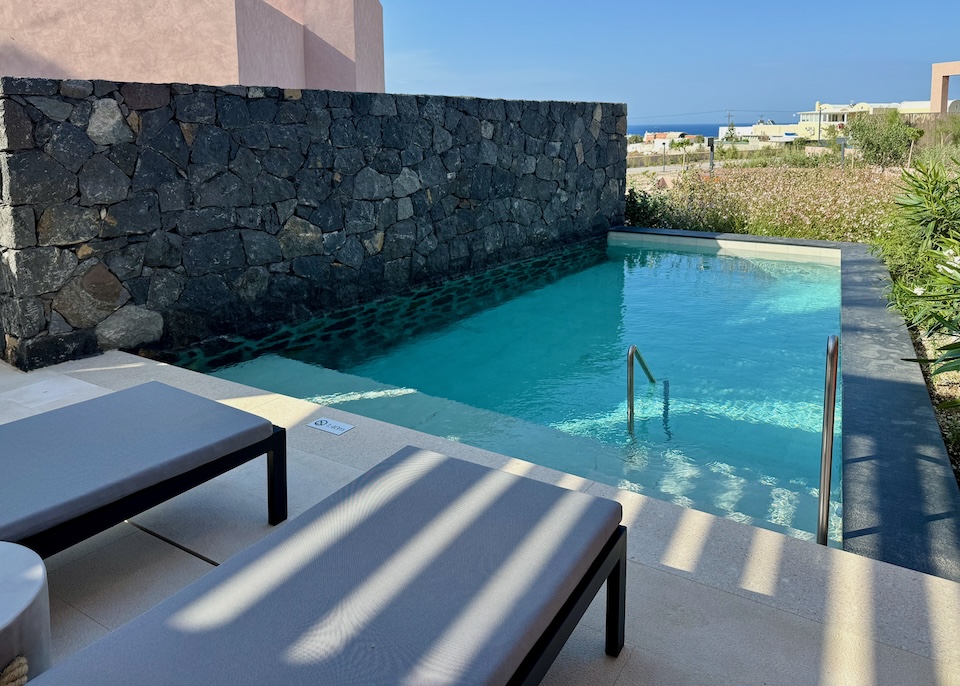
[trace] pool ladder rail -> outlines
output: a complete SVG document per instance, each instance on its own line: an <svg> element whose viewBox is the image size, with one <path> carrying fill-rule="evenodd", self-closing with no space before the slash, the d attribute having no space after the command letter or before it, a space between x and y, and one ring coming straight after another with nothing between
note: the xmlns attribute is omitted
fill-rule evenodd
<svg viewBox="0 0 960 686"><path fill-rule="evenodd" d="M823 419L822 425L820 485L818 496L818 513L817 542L822 545L828 545L829 518L836 397L836 391L839 361L839 337L831 334L827 341ZM636 345L630 345L627 355L627 397L628 431L633 435L634 427L634 369L635 361L639 363L651 384L657 383ZM664 379L664 426L669 439L671 436L668 426L669 398L668 382Z"/></svg>
<svg viewBox="0 0 960 686"><path fill-rule="evenodd" d="M819 510L818 515L817 542L822 545L828 545L828 535L834 429L837 378L839 361L839 338L835 335L830 335L827 341L823 419L821 443L821 461L820 484L818 499Z"/></svg>
<svg viewBox="0 0 960 686"><path fill-rule="evenodd" d="M657 383L649 368L638 349L636 345L631 345L628 350L627 355L627 398L628 432L633 433L635 409L634 394L634 365L635 361L639 363L646 376L651 384Z"/></svg>

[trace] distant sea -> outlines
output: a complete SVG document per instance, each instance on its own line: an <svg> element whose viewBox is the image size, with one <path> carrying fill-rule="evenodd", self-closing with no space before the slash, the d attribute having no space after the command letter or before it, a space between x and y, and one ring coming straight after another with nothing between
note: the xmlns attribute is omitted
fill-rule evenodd
<svg viewBox="0 0 960 686"><path fill-rule="evenodd" d="M687 133L693 136L700 135L706 137L711 136L716 137L721 128L726 128L726 123L712 124L644 124L628 125L628 135L642 135L646 132L678 131Z"/></svg>

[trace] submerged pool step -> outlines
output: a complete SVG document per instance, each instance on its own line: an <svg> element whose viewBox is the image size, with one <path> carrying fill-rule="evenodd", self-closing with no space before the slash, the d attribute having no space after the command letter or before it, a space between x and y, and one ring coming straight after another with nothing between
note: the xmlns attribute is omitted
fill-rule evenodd
<svg viewBox="0 0 960 686"><path fill-rule="evenodd" d="M218 377L301 398L324 405L461 442L608 483L610 478L602 476L605 463L608 470L623 463L620 450L590 438L566 434L558 430L443 398L428 395L413 389L396 387L365 378L273 355L269 355L212 373Z"/></svg>
<svg viewBox="0 0 960 686"><path fill-rule="evenodd" d="M815 499L800 485L771 483L756 474L726 472L726 465L716 462L707 465L695 463L675 449L658 456L650 454L642 441L631 447L605 444L587 435L577 435L432 395L273 355L268 355L213 373L219 377L295 397L475 446L655 497L804 538L813 537L794 528L812 529L815 525ZM623 480L610 480L613 474L623 474ZM602 417L587 421L607 423Z"/></svg>

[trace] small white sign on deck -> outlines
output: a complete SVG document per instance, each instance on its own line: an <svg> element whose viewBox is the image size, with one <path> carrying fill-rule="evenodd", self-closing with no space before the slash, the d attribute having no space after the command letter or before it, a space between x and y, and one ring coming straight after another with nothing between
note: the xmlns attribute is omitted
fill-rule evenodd
<svg viewBox="0 0 960 686"><path fill-rule="evenodd" d="M328 418L321 418L307 425L308 426L339 436L353 428L355 426L343 422L339 422Z"/></svg>

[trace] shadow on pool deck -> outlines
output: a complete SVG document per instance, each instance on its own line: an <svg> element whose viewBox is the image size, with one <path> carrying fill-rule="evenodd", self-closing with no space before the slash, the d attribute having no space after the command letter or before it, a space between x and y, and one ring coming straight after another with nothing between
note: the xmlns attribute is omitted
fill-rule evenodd
<svg viewBox="0 0 960 686"><path fill-rule="evenodd" d="M956 684L960 668L960 584L735 522L398 427L117 352L24 375L18 372L0 374L0 394L29 413L154 379L251 411L289 429L290 505L292 517L407 443L621 501L629 533L627 644L618 660L603 656L603 601L593 604L543 683L561 686L587 683L591 686L759 684ZM186 548L220 561L270 532L265 520L262 464L248 464L135 518L141 530L126 523L49 559L55 656L60 659L121 626L209 571L210 565L146 532L164 535ZM321 415L355 424L357 428L337 438L305 426ZM13 419L8 406L0 403L0 422Z"/></svg>

